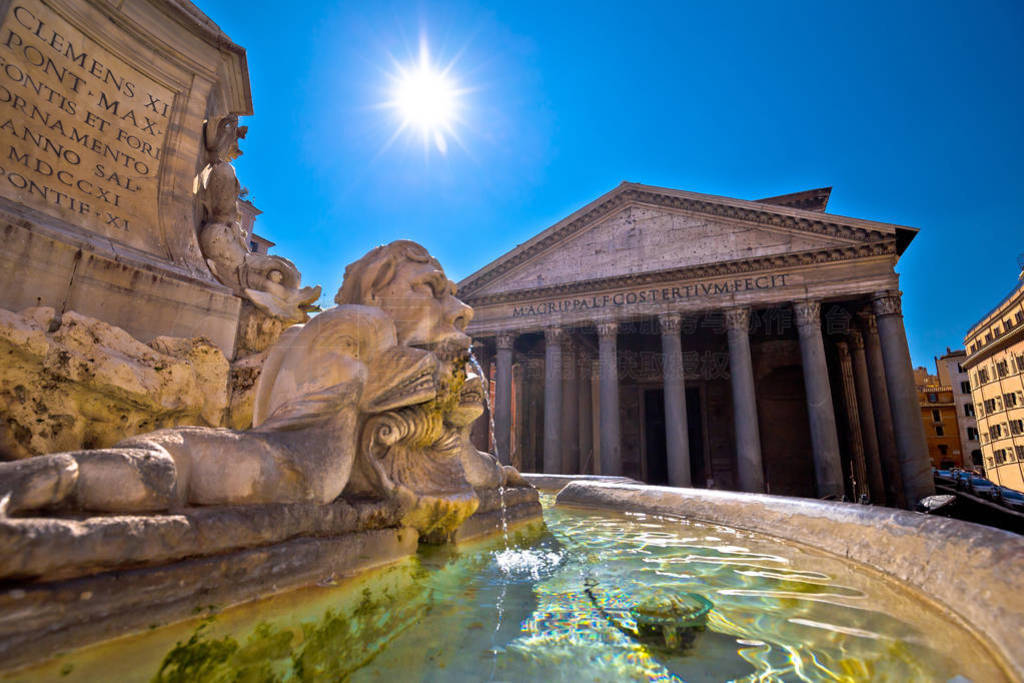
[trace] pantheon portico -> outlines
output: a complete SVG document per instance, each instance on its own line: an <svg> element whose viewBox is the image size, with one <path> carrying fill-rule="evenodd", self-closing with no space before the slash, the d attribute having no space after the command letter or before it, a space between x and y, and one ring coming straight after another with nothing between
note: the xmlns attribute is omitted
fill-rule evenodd
<svg viewBox="0 0 1024 683"><path fill-rule="evenodd" d="M903 322L896 264L917 229L825 213L830 187L752 202L626 182L459 282L459 296L476 310L470 326L476 356L491 381L494 444L485 427L474 434L479 448L492 447L502 459L530 472L621 474L657 484L718 488L909 505L934 491Z"/></svg>

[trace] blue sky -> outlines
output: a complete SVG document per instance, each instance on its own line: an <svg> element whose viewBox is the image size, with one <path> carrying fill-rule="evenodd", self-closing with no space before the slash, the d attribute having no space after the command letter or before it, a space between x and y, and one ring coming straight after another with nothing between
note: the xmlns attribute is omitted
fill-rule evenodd
<svg viewBox="0 0 1024 683"><path fill-rule="evenodd" d="M247 48L255 111L237 168L253 202L264 211L256 228L301 268L306 283L321 284L328 304L341 281L344 266L377 244L404 237L424 243L457 281L625 180L749 199L832 185L831 213L915 226L922 230L899 264L913 362L933 366L932 357L962 344L963 333L1013 287L1024 242L1019 215L1024 177L1024 2L846 2L842 3L596 2L250 2L198 0L198 4L233 40ZM462 89L459 123L444 155L409 130L394 138L400 117L380 104L391 99L389 73L417 59L421 38Z"/></svg>

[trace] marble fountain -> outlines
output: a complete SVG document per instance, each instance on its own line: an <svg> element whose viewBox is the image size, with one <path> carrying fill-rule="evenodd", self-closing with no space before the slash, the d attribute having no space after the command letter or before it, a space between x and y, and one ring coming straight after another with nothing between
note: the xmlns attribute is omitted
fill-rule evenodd
<svg viewBox="0 0 1024 683"><path fill-rule="evenodd" d="M594 680L1018 680L1024 675L1024 540L1009 533L900 510L773 496L646 486L624 479L524 475L471 446L468 429L481 414L485 395L464 330L472 315L437 261L416 243L400 241L376 248L348 267L334 307L285 332L268 353L256 392L253 428L174 427L131 437L109 448L56 453L0 465L0 665L7 680L97 680L117 666L120 680L367 680L402 675L419 679Z"/></svg>

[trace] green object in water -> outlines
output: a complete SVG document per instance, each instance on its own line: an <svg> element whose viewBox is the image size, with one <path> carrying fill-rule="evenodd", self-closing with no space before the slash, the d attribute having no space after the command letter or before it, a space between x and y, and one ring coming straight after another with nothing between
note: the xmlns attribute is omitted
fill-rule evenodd
<svg viewBox="0 0 1024 683"><path fill-rule="evenodd" d="M685 647L692 641L696 631L703 630L706 624L708 613L714 605L703 596L693 593L672 594L664 592L658 592L650 595L630 608L630 613L637 625L636 630L641 639L656 642L663 642L666 647L673 650Z"/></svg>

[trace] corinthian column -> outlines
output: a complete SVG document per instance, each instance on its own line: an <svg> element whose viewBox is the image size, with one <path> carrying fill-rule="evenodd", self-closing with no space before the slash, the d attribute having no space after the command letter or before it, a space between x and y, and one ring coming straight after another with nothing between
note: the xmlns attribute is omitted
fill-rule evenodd
<svg viewBox="0 0 1024 683"><path fill-rule="evenodd" d="M934 486L913 373L903 320L900 293L896 291L875 293L873 300L873 307L876 318L892 413L904 490L907 506L912 507L923 497L935 494Z"/></svg>
<svg viewBox="0 0 1024 683"><path fill-rule="evenodd" d="M600 454L602 475L622 475L620 431L618 371L617 354L617 335L618 325L614 322L597 323L599 342L599 359L600 373L599 377L600 417Z"/></svg>
<svg viewBox="0 0 1024 683"><path fill-rule="evenodd" d="M579 452L578 413L578 400L579 386L577 360L577 354L572 343L567 343L563 350L563 388L561 417L562 421L561 431L562 439L561 473L566 474L578 474L580 456Z"/></svg>
<svg viewBox="0 0 1024 683"><path fill-rule="evenodd" d="M859 313L862 323L866 357L875 423L887 502L890 506L906 507L901 470L886 379L886 375L879 338L876 318L869 309Z"/></svg>
<svg viewBox="0 0 1024 683"><path fill-rule="evenodd" d="M852 360L854 382L857 396L859 417L871 498L873 503L885 503L886 495L870 383L866 360L863 336L859 330L855 329L850 331L849 344Z"/></svg>
<svg viewBox="0 0 1024 683"><path fill-rule="evenodd" d="M511 464L511 418L512 388L512 357L515 335L511 333L498 333L496 341L497 346L494 409L494 422L495 454L502 464Z"/></svg>
<svg viewBox="0 0 1024 683"><path fill-rule="evenodd" d="M659 316L662 339L666 442L668 473L668 481L671 486L688 487L692 486L691 477L685 390L680 333L681 325L681 318L679 314L672 313Z"/></svg>
<svg viewBox="0 0 1024 683"><path fill-rule="evenodd" d="M834 410L820 323L820 302L808 301L793 304L797 320L801 351L817 488L819 497L833 496L838 499L842 497L844 492L842 468Z"/></svg>
<svg viewBox="0 0 1024 683"><path fill-rule="evenodd" d="M764 478L755 390L749 339L749 308L734 308L725 311L730 360L730 375L734 409L735 439L740 490L751 492L764 492Z"/></svg>
<svg viewBox="0 0 1024 683"><path fill-rule="evenodd" d="M545 357L545 387L543 471L548 474L559 473L561 469L562 426L561 421L563 373L562 362L562 347L565 337L564 331L558 328L547 328L544 333L546 342Z"/></svg>
<svg viewBox="0 0 1024 683"><path fill-rule="evenodd" d="M846 342L841 341L836 344L839 358L841 379L852 457L852 472L854 483L852 489L854 500L859 500L862 494L867 494L870 498L868 478L860 416L857 403L857 397L851 353Z"/></svg>
<svg viewBox="0 0 1024 683"><path fill-rule="evenodd" d="M577 407L578 413L579 449L580 474L588 474L595 471L593 459L594 455L593 440L593 419L591 365L585 350L580 348L578 358L578 403Z"/></svg>

